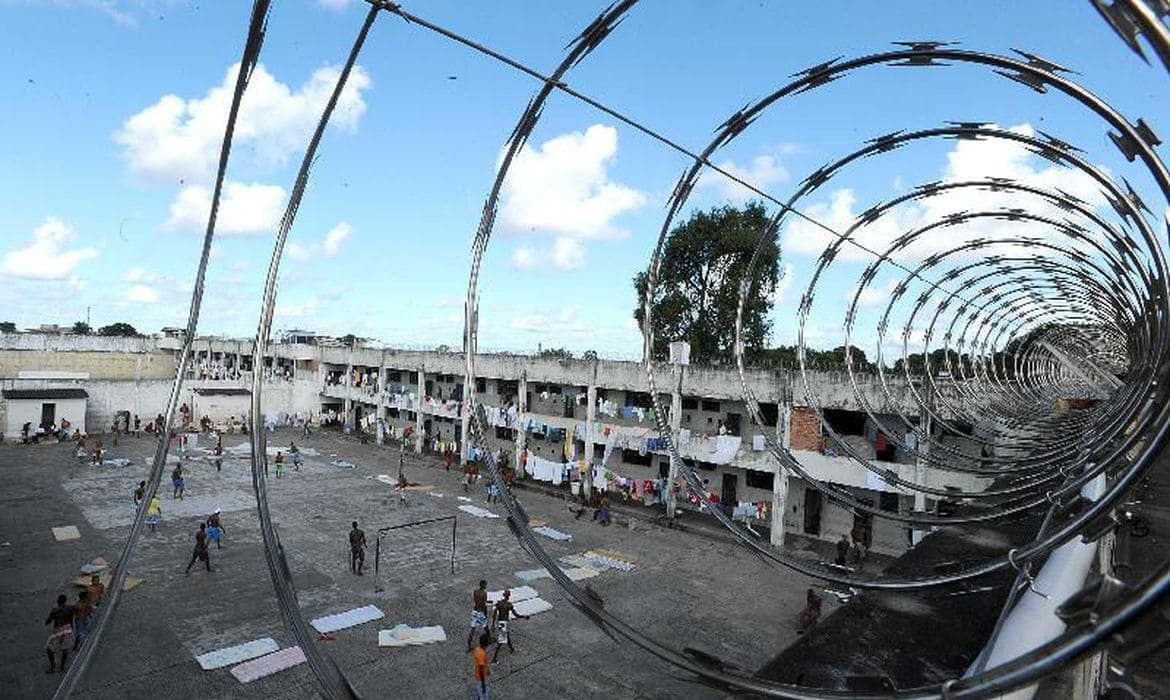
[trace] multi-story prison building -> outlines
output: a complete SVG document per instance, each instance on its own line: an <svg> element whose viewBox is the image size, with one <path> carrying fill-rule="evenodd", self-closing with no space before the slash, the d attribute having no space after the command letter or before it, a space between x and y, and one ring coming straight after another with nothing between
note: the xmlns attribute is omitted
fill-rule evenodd
<svg viewBox="0 0 1170 700"><path fill-rule="evenodd" d="M980 449L961 437L940 437L938 430L919 418L919 405L905 379L887 376L886 390L876 376L826 373L801 374L787 371L749 370L747 380L761 406L762 425L750 419L736 369L664 364L656 370L656 386L668 415L661 417L678 444L681 457L704 479L704 496L780 545L786 532L832 541L849 532L865 539L873 551L899 555L921 535L896 522L846 510L779 465L766 446L766 435L790 450L812 477L837 486L884 511L935 509L935 500L894 487L847 455L850 451L893 475L936 489L982 490L988 481L959 471L926 467L914 448L923 430L931 429L957 462L977 467ZM247 418L253 373L262 372L265 421L282 424L306 419L366 433L378 444L405 444L413 450L454 447L461 458L468 459L465 363L461 353L328 346L303 333L270 346L266 357L255 358L251 341L197 338L181 397L194 424L204 416L223 429ZM571 482L588 462L594 487L616 490L656 507L668 485L669 458L661 443L645 370L640 363L603 360L566 360L486 353L476 358L475 397L489 417L488 449L505 451L510 463L548 481L550 469ZM144 424L166 408L182 340L175 333L153 338L117 338L24 333L0 335L0 422L6 439L18 438L24 424L67 420L90 433L109 431L118 416L139 416ZM888 426L916 425L918 432L898 437L883 433L874 417ZM678 496L678 508L697 508L698 495L683 489ZM829 437L819 415L841 438Z"/></svg>

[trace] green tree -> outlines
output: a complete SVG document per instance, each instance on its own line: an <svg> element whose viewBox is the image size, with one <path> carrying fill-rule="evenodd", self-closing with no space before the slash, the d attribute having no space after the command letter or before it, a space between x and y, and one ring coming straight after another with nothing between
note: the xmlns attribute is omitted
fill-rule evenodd
<svg viewBox="0 0 1170 700"><path fill-rule="evenodd" d="M732 360L735 331L735 320L740 288L754 249L769 221L763 204L752 203L740 208L728 205L696 213L669 233L662 256L658 282L653 299L654 356L663 359L667 356L669 343L675 341L689 341L691 359L697 363L720 363ZM771 322L768 318L778 278L779 250L774 236L766 244L753 270L744 310L743 335L745 350L752 358L758 358L763 351L771 330ZM632 280L638 297L633 317L642 325L644 316L642 303L647 289L648 275L642 271Z"/></svg>
<svg viewBox="0 0 1170 700"><path fill-rule="evenodd" d="M87 335L92 333L92 329L90 325L82 321L77 321L73 326L73 333L80 335Z"/></svg>
<svg viewBox="0 0 1170 700"><path fill-rule="evenodd" d="M541 358L548 358L568 360L573 358L572 353L566 349L562 348L547 348L540 350L537 356Z"/></svg>
<svg viewBox="0 0 1170 700"><path fill-rule="evenodd" d="M98 330L98 334L102 336L112 336L135 337L140 335L132 325L124 322L118 322L102 327Z"/></svg>
<svg viewBox="0 0 1170 700"><path fill-rule="evenodd" d="M7 333L14 333L18 332L17 328L15 323L10 321L0 322L0 332Z"/></svg>
<svg viewBox="0 0 1170 700"><path fill-rule="evenodd" d="M339 342L344 346L348 348L354 348L358 343L359 339L355 334L349 333L351 334L346 334L339 338Z"/></svg>

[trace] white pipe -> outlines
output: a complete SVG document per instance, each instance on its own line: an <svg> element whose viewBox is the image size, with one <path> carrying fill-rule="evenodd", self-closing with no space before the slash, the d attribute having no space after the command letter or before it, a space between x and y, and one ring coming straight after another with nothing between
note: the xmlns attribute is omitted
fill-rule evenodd
<svg viewBox="0 0 1170 700"><path fill-rule="evenodd" d="M1065 623L1055 614L1056 608L1081 589L1093 563L1097 547L1096 543L1083 543L1077 536L1052 553L1036 576L1034 584L1036 591L1046 594L1047 598L1026 590L1006 619L997 638L991 641L993 645L987 659L986 668L990 669L1008 662L1035 649L1060 635L1065 629ZM1082 488L1081 495L1096 502L1105 491L1105 477L1102 473ZM1006 700L1031 700L1038 688L1034 684L997 697Z"/></svg>

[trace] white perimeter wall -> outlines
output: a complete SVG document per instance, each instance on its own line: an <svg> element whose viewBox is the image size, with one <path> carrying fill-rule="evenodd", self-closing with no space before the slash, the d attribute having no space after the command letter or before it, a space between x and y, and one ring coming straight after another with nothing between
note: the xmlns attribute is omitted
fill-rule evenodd
<svg viewBox="0 0 1170 700"><path fill-rule="evenodd" d="M42 405L48 403L56 404L55 415L55 423L58 427L63 417L76 428L86 432L86 398L75 399L6 399L7 406L5 434L10 439L18 438L24 422L31 422L33 430L40 424Z"/></svg>

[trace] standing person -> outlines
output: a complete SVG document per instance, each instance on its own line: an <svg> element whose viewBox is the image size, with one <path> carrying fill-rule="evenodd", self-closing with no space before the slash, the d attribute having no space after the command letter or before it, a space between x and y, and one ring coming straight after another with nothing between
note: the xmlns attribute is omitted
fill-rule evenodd
<svg viewBox="0 0 1170 700"><path fill-rule="evenodd" d="M73 624L74 632L74 638L73 649L76 650L81 646L88 634L89 626L89 622L93 609L89 596L88 590L83 590L78 593L78 600L74 607L74 620Z"/></svg>
<svg viewBox="0 0 1170 700"><path fill-rule="evenodd" d="M222 444L219 440L213 450L213 460L215 464L217 472L221 472L222 470L223 455Z"/></svg>
<svg viewBox="0 0 1170 700"><path fill-rule="evenodd" d="M200 523L200 528L195 537L195 544L192 557L186 568L185 573L189 575L191 566L198 560L203 561L209 573L214 571L210 565L208 548L207 544L206 523Z"/></svg>
<svg viewBox="0 0 1170 700"><path fill-rule="evenodd" d="M396 488L399 498L400 505L407 505L406 494L408 483L404 473L400 472L398 478Z"/></svg>
<svg viewBox="0 0 1170 700"><path fill-rule="evenodd" d="M444 460L445 470L449 472L453 462L454 454L453 450L447 449L444 455Z"/></svg>
<svg viewBox="0 0 1170 700"><path fill-rule="evenodd" d="M282 478L283 472L283 464L284 458L282 452L278 451L275 457L275 468L276 478L278 479Z"/></svg>
<svg viewBox="0 0 1170 700"><path fill-rule="evenodd" d="M96 466L100 466L102 464L103 450L103 443L101 440L97 440L94 447L92 463Z"/></svg>
<svg viewBox="0 0 1170 700"><path fill-rule="evenodd" d="M91 574L91 581L86 589L88 593L88 599L93 608L99 608L104 598L105 586L101 582L99 574Z"/></svg>
<svg viewBox="0 0 1170 700"><path fill-rule="evenodd" d="M846 534L842 534L841 539L836 544L836 556L835 563L838 565L845 565L850 549L850 545L848 537Z"/></svg>
<svg viewBox="0 0 1170 700"><path fill-rule="evenodd" d="M473 656L473 675L477 700L490 700L491 696L487 683L489 672L489 665L486 652L491 640L489 633L485 632L479 637L479 645L475 648Z"/></svg>
<svg viewBox="0 0 1170 700"><path fill-rule="evenodd" d="M349 541L351 549L351 572L359 575L363 575L362 571L364 564L364 551L366 547L366 540L364 532L358 528L358 521L353 521L351 530L349 534Z"/></svg>
<svg viewBox="0 0 1170 700"><path fill-rule="evenodd" d="M470 619L471 629L467 639L468 652L472 651L475 638L487 632L487 607L488 601L486 588L487 584L486 580L480 580L478 587L473 592L473 608Z"/></svg>
<svg viewBox="0 0 1170 700"><path fill-rule="evenodd" d="M296 447L295 443L290 442L289 453L292 459L295 471L300 471L302 460L300 450Z"/></svg>
<svg viewBox="0 0 1170 700"><path fill-rule="evenodd" d="M140 437L140 430L141 422L139 417L136 413L133 418L133 431L136 438Z"/></svg>
<svg viewBox="0 0 1170 700"><path fill-rule="evenodd" d="M510 600L510 589L505 589L501 600L497 602L494 608L493 615L497 630L496 649L492 661L496 661L502 645L507 644L511 654L516 652L510 640L509 629L509 617L514 614L516 618L529 619L529 616L518 614Z"/></svg>
<svg viewBox="0 0 1170 700"><path fill-rule="evenodd" d="M800 622L799 633L803 633L812 628L818 621L821 614L822 604L822 599L815 592L813 588L808 588L806 595L806 606L800 616Z"/></svg>
<svg viewBox="0 0 1170 700"><path fill-rule="evenodd" d="M220 509L217 508L208 518L207 523L207 532L209 539L217 544L217 549L222 549L221 540L222 535L225 531L221 523L220 516Z"/></svg>
<svg viewBox="0 0 1170 700"><path fill-rule="evenodd" d="M173 494L172 499L182 499L185 489L181 463L175 466L175 468L172 473Z"/></svg>
<svg viewBox="0 0 1170 700"><path fill-rule="evenodd" d="M66 595L62 594L57 597L57 605L50 612L44 624L52 626L53 631L48 638L46 645L46 650L50 664L47 673L52 673L56 671L56 666L54 653L60 652L60 672L65 672L68 653L73 644L73 627L74 611L72 607L68 605Z"/></svg>
<svg viewBox="0 0 1170 700"><path fill-rule="evenodd" d="M145 497L145 491L146 481L140 481L139 485L135 489L133 493L134 504L137 506L143 502Z"/></svg>
<svg viewBox="0 0 1170 700"><path fill-rule="evenodd" d="M116 419L112 426L111 430L113 435L113 445L118 447L119 436L121 431L119 426L118 419Z"/></svg>
<svg viewBox="0 0 1170 700"><path fill-rule="evenodd" d="M306 438L310 437L311 433L310 426L310 422L311 416L307 416L303 423L303 437Z"/></svg>
<svg viewBox="0 0 1170 700"><path fill-rule="evenodd" d="M161 502L156 492L152 498L147 508L146 522L150 527L150 532L155 533L157 524L161 521Z"/></svg>
<svg viewBox="0 0 1170 700"><path fill-rule="evenodd" d="M863 543L859 537L854 536L854 540L853 545L849 552L849 563L855 566L860 570L864 568L864 562L866 554L866 549Z"/></svg>

